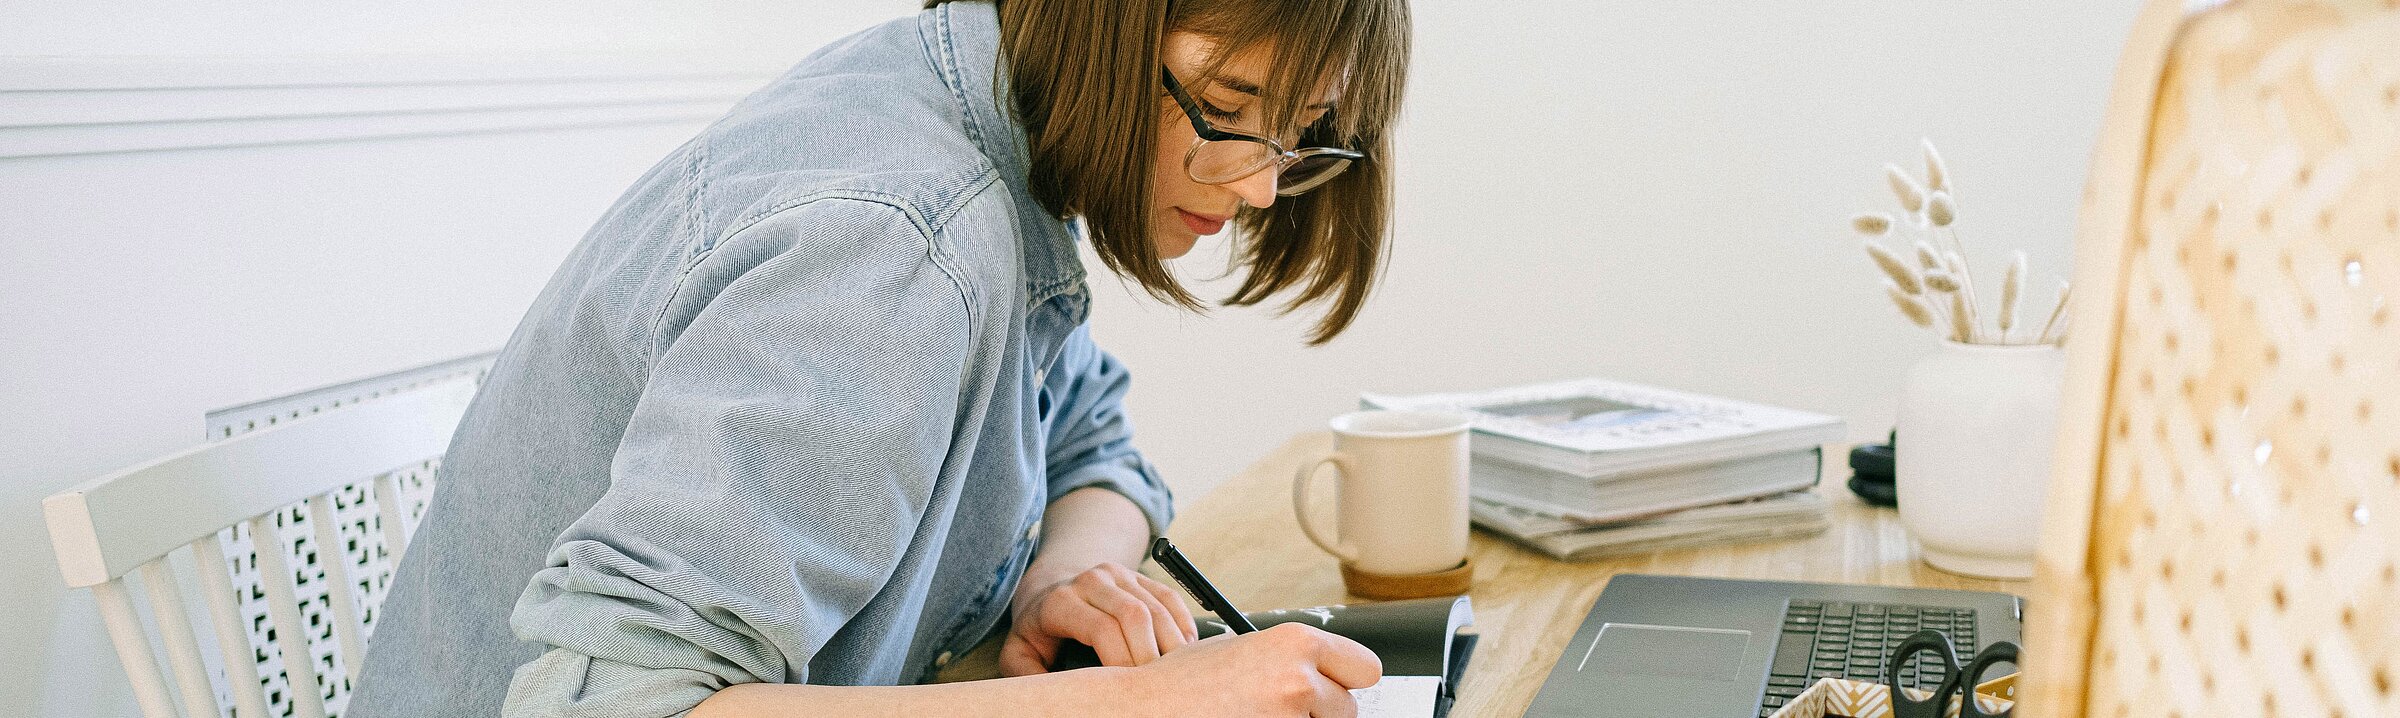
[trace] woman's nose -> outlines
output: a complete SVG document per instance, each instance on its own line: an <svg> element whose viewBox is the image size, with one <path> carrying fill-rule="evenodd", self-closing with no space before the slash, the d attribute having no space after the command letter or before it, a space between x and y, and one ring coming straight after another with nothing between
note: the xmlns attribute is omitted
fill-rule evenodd
<svg viewBox="0 0 2400 718"><path fill-rule="evenodd" d="M1273 204L1276 198L1277 183L1280 168L1274 165L1270 165L1248 176L1224 185L1236 193L1247 206L1254 208L1266 208Z"/></svg>

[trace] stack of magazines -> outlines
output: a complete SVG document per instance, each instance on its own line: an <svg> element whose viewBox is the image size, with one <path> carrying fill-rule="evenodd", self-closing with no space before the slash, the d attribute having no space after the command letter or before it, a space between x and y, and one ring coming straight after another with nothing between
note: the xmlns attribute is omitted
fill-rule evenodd
<svg viewBox="0 0 2400 718"><path fill-rule="evenodd" d="M1470 477L1473 520L1480 526L1566 560L1818 534L1830 525L1828 505L1812 490L1821 474L1822 446L1846 438L1839 417L1600 379L1584 379L1477 392L1402 396L1365 393L1360 401L1365 408L1462 410L1474 416Z"/></svg>

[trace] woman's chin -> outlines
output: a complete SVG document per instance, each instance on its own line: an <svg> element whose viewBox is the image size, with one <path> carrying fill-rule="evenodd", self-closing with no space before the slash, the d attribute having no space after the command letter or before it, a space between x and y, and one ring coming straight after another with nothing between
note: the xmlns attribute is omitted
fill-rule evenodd
<svg viewBox="0 0 2400 718"><path fill-rule="evenodd" d="M1156 232L1153 238L1159 258L1163 260L1177 259L1189 253L1196 244L1198 236L1187 230L1179 228L1172 230Z"/></svg>

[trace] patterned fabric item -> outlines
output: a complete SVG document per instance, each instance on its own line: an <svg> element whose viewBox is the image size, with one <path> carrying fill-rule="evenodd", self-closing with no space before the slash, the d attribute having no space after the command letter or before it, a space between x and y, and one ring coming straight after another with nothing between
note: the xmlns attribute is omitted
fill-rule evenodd
<svg viewBox="0 0 2400 718"><path fill-rule="evenodd" d="M2129 53L2092 181L2078 263L2078 331L2097 332L2070 347L2069 413L2062 418L2061 451L2028 633L2027 709L2040 716L2211 715L2400 716L2400 385L2400 325L2391 318L2400 295L2400 6L2390 0L2243 0L2177 22L2171 45Z"/></svg>
<svg viewBox="0 0 2400 718"><path fill-rule="evenodd" d="M2106 424L2091 548L2101 601L2093 631L2088 714L2399 715L2400 585L2394 580L2400 509L2400 335L2389 302L2400 297L2400 49L2400 11L2383 2L2236 2L2193 18L2183 29L2161 86L2141 207L2128 247L2116 376Z"/></svg>
<svg viewBox="0 0 2400 718"><path fill-rule="evenodd" d="M1889 687L1881 683L1833 678L1821 679L1769 718L1891 718L1893 711ZM2001 694L2013 694L2014 675L1985 682L1977 687L1975 696L1979 709L1988 715L2011 709L2013 702ZM1960 712L1960 703L1953 700L1943 713L1948 718L1955 718ZM1931 692L1903 688L1911 699L1921 699L1931 696Z"/></svg>

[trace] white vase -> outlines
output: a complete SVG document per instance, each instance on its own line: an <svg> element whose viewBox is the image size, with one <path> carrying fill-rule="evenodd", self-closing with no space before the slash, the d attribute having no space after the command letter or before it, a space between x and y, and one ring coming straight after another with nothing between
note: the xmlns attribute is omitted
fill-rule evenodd
<svg viewBox="0 0 2400 718"><path fill-rule="evenodd" d="M1934 567L1954 574L2020 580L2031 576L2041 509L2046 496L2064 363L2062 349L2053 345L1980 345L1945 341L1940 351L1916 363L1907 374L1896 420L1896 486L1902 523L1919 543L1921 555Z"/></svg>

